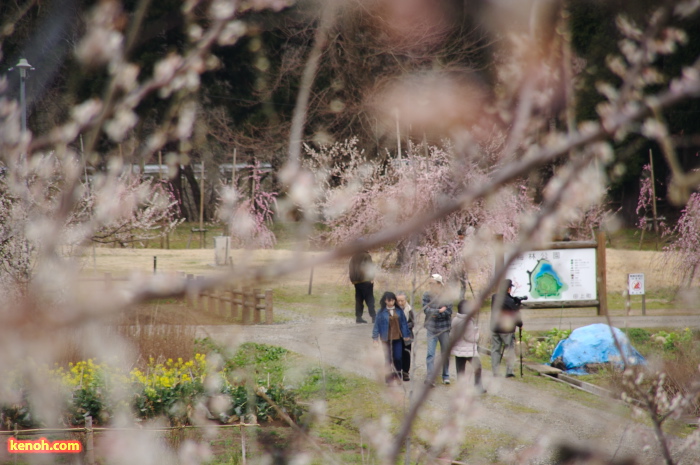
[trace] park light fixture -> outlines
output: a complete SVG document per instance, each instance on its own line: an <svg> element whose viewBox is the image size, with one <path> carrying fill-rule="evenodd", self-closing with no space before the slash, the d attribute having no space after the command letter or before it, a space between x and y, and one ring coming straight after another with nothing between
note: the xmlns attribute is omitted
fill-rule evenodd
<svg viewBox="0 0 700 465"><path fill-rule="evenodd" d="M21 116L21 131L23 135L27 130L27 119L26 96L26 81L29 71L34 69L25 58L21 58L17 64L11 70L15 68L19 68L20 76L20 94Z"/></svg>

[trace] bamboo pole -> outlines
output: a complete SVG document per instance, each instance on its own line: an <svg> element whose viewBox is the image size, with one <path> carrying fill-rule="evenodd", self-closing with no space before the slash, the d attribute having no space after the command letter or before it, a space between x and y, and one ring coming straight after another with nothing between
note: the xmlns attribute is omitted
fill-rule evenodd
<svg viewBox="0 0 700 465"><path fill-rule="evenodd" d="M85 416L86 434L86 445L85 449L86 459L86 463L89 465L95 465L94 444L94 434L92 422L92 416Z"/></svg>
<svg viewBox="0 0 700 465"><path fill-rule="evenodd" d="M91 431L96 432L130 431L141 432L147 431L152 432L165 432L178 431L188 429L196 430L205 428L208 429L226 429L244 427L260 428L260 424L255 423L244 423L241 419L241 423L218 425L219 424L195 425L187 425L171 427L93 427ZM78 433L87 432L87 428L83 427L73 428L42 428L20 429L15 423L15 429L11 430L4 430L0 431L0 436L10 436L17 437L23 435L38 435L68 433ZM327 415L332 418L339 418L334 416Z"/></svg>
<svg viewBox="0 0 700 465"><path fill-rule="evenodd" d="M314 272L314 267L312 266L310 270L309 282L308 291L308 295L311 295L312 293L313 276Z"/></svg>
<svg viewBox="0 0 700 465"><path fill-rule="evenodd" d="M653 223L655 234L655 250L658 250L658 238L659 234L658 225L657 213L656 194L655 181L653 161L652 151L653 150L649 149L650 169L651 178L652 196L652 205L653 219Z"/></svg>
<svg viewBox="0 0 700 465"><path fill-rule="evenodd" d="M159 182L162 182L163 178L162 173L161 167L162 169L162 151L158 151L158 172ZM165 234L161 234L160 239L160 248L163 249L165 245ZM161 227L164 228L165 224L161 222Z"/></svg>
<svg viewBox="0 0 700 465"><path fill-rule="evenodd" d="M242 465L246 465L246 438L245 431L243 427L240 428L241 435L241 439L242 459Z"/></svg>
<svg viewBox="0 0 700 465"><path fill-rule="evenodd" d="M607 298L607 283L606 260L606 253L605 244L606 246L605 232L599 231L597 235L597 245L596 249L597 259L597 278L598 300L599 301L598 308L598 315L607 315L608 311Z"/></svg>

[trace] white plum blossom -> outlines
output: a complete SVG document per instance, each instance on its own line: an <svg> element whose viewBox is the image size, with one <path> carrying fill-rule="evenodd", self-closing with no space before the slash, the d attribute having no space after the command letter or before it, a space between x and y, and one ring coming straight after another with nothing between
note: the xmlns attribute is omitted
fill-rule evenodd
<svg viewBox="0 0 700 465"><path fill-rule="evenodd" d="M126 138L127 132L131 130L135 126L138 121L138 116L130 109L125 108L118 111L113 118L105 123L105 131L113 141L120 142Z"/></svg>
<svg viewBox="0 0 700 465"><path fill-rule="evenodd" d="M217 20L225 20L231 18L234 14L236 10L236 0L214 0L211 5L209 11L211 18Z"/></svg>
<svg viewBox="0 0 700 465"><path fill-rule="evenodd" d="M78 125L83 126L87 124L101 113L103 106L99 99L92 98L94 99L89 99L80 104L75 106L71 111L72 118Z"/></svg>
<svg viewBox="0 0 700 465"><path fill-rule="evenodd" d="M247 27L245 22L238 20L229 21L220 35L218 39L218 43L223 46L235 44L239 39L245 35L247 31Z"/></svg>

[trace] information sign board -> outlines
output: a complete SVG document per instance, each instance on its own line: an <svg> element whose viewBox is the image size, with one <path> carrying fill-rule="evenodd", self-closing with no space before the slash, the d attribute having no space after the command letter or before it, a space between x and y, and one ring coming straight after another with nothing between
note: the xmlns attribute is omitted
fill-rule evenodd
<svg viewBox="0 0 700 465"><path fill-rule="evenodd" d="M637 274L628 274L628 295L645 295L644 275L642 272Z"/></svg>
<svg viewBox="0 0 700 465"><path fill-rule="evenodd" d="M507 270L506 277L512 280L514 284L512 295L521 297L525 296L529 297L529 302L593 300L597 298L596 248L581 248L579 249L561 249L534 251L527 252L516 257Z"/></svg>

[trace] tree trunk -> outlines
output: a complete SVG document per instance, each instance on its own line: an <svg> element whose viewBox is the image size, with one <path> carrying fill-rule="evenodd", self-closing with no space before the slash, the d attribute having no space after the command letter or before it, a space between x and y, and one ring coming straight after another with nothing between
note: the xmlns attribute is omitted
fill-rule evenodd
<svg viewBox="0 0 700 465"><path fill-rule="evenodd" d="M398 243L396 248L397 252L396 258L395 267L401 268L409 264L412 259L412 253L415 248L418 244L418 237L414 235L410 237L405 238Z"/></svg>
<svg viewBox="0 0 700 465"><path fill-rule="evenodd" d="M183 172L188 182L194 205L196 206L200 205L200 191L199 184L197 180L193 169L191 163L184 166ZM193 221L199 218L197 214L192 218L188 218L189 221ZM203 214L206 219L206 207Z"/></svg>
<svg viewBox="0 0 700 465"><path fill-rule="evenodd" d="M184 203L183 194L182 177L182 173L181 166L177 163L176 174L169 182L171 187L171 191L175 199L178 203L179 217L181 219L188 219L187 212Z"/></svg>
<svg viewBox="0 0 700 465"><path fill-rule="evenodd" d="M395 267L400 268L410 259L410 255L408 249L408 240L404 239L397 244L396 252L396 256Z"/></svg>

